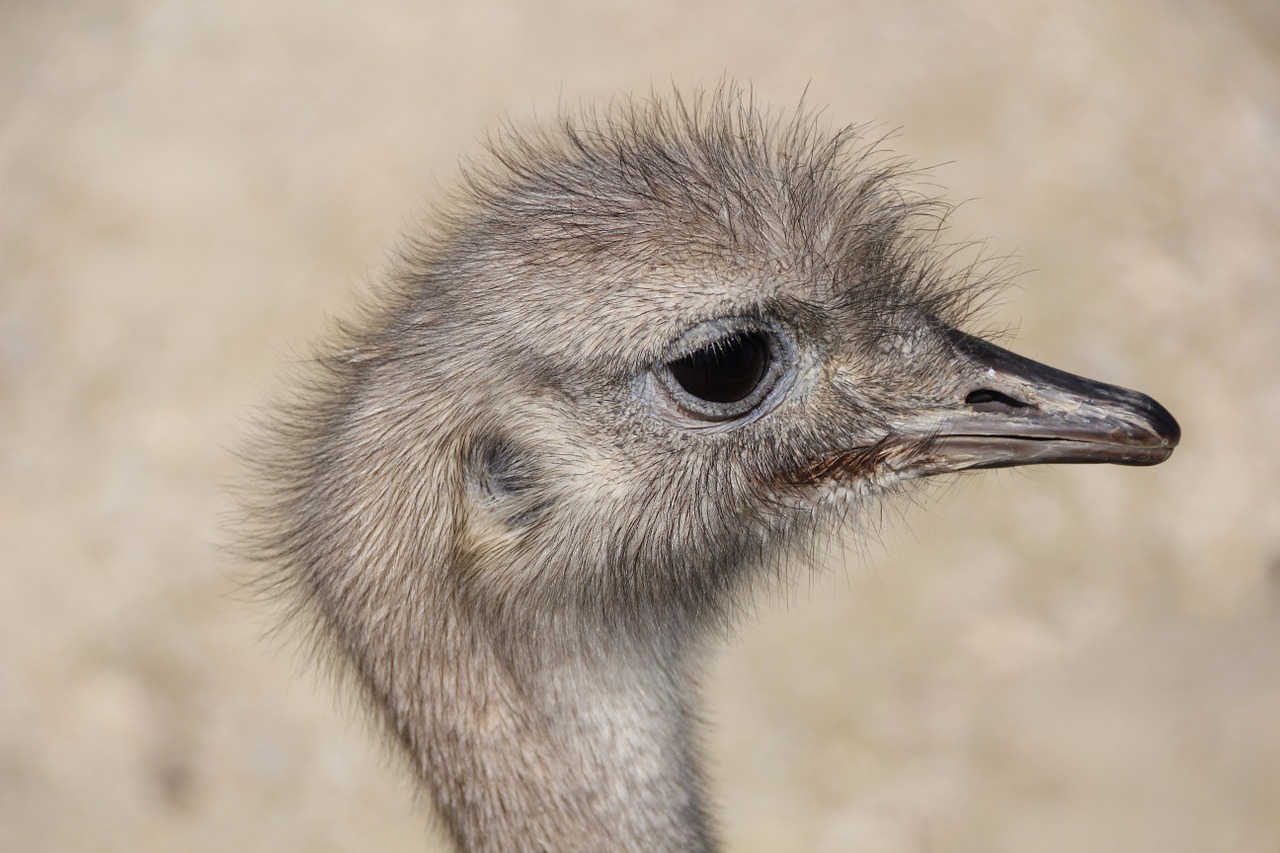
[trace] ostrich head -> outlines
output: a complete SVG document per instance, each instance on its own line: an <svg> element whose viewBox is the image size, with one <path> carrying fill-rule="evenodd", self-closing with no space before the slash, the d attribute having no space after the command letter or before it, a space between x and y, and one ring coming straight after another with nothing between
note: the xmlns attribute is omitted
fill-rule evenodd
<svg viewBox="0 0 1280 853"><path fill-rule="evenodd" d="M466 849L700 849L711 845L690 738L690 652L707 626L724 624L751 581L884 492L945 472L1051 462L1158 463L1179 441L1175 420L1150 398L1041 366L962 331L990 287L980 274L950 272L936 240L941 207L905 188L902 165L866 146L852 129L827 134L806 117L775 122L732 95L624 106L499 141L485 164L471 168L449 212L413 244L400 271L320 356L321 369L297 402L283 410L259 473L271 488L261 506L257 554L355 678L414 764L453 837Z"/></svg>

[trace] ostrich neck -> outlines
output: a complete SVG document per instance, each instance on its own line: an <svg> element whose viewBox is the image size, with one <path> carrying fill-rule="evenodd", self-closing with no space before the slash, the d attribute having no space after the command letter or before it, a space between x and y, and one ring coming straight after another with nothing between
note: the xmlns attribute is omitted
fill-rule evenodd
<svg viewBox="0 0 1280 853"><path fill-rule="evenodd" d="M489 620L470 618L454 610L431 645L417 655L416 684L401 683L387 699L394 725L413 758L448 828L462 851L707 851L713 849L692 742L692 689L684 653L660 642L596 630L588 637L548 627L506 640L494 636Z"/></svg>

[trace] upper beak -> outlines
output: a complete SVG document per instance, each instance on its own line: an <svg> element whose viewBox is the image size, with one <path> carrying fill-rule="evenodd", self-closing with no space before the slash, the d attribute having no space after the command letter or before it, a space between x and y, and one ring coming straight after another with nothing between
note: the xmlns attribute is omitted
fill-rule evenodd
<svg viewBox="0 0 1280 853"><path fill-rule="evenodd" d="M894 430L895 437L920 441L921 452L912 466L919 474L1049 463L1112 463L1128 465L1154 465L1166 460L1180 440L1180 426L1165 408L1146 395L1067 373L1025 358L977 338L952 330L949 335L966 364L963 381L952 402L920 412Z"/></svg>

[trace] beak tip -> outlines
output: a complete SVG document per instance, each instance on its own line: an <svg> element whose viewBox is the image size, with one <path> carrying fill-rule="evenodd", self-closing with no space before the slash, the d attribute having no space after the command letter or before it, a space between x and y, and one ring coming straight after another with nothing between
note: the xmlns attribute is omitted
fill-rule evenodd
<svg viewBox="0 0 1280 853"><path fill-rule="evenodd" d="M1157 418L1153 420L1158 434L1171 450L1179 444L1181 437L1181 428L1179 424L1169 411L1159 404L1154 402Z"/></svg>
<svg viewBox="0 0 1280 853"><path fill-rule="evenodd" d="M1148 395L1134 393L1139 398L1134 408L1135 412L1161 448L1167 448L1170 454L1181 441L1181 427L1169 410ZM1155 462L1161 461L1169 455L1165 456Z"/></svg>

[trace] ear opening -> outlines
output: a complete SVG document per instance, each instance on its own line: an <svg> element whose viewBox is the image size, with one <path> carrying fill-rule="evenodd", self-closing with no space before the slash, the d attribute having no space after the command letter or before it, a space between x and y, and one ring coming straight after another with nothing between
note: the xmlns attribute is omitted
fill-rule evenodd
<svg viewBox="0 0 1280 853"><path fill-rule="evenodd" d="M479 508L496 516L511 527L527 527L535 521L549 508L540 468L530 448L499 433L481 437L472 444L468 456L466 478L469 493Z"/></svg>

